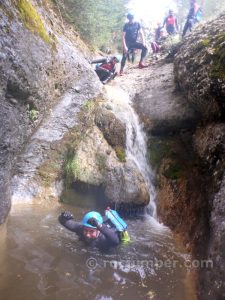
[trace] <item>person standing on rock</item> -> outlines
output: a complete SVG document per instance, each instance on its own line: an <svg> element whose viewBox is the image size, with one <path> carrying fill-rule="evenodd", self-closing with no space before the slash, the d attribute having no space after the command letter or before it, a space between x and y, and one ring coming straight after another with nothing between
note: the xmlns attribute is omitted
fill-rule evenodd
<svg viewBox="0 0 225 300"><path fill-rule="evenodd" d="M170 9L169 11L169 15L165 18L163 25L163 28L166 24L166 30L169 35L173 35L177 33L178 31L178 24L177 19L174 15L173 10Z"/></svg>
<svg viewBox="0 0 225 300"><path fill-rule="evenodd" d="M191 31L194 25L195 24L201 20L202 16L202 10L200 6L197 2L196 0L191 0L190 3L190 8L185 25L184 26L182 36L183 37L185 36L188 30Z"/></svg>
<svg viewBox="0 0 225 300"><path fill-rule="evenodd" d="M120 75L124 75L123 74L124 67L128 56L128 53L132 51L132 49L141 49L141 56L140 61L138 67L141 69L147 67L143 62L148 50L146 46L145 39L143 31L139 22L135 22L134 19L134 15L130 13L129 12L127 16L128 22L124 24L123 31L122 39L123 45L123 57L121 63ZM142 43L138 42L137 43L137 39L140 32Z"/></svg>

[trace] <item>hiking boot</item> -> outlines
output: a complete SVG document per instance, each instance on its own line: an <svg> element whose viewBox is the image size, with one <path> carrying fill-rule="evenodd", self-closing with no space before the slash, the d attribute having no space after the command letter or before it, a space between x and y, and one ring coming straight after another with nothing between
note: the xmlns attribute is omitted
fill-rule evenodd
<svg viewBox="0 0 225 300"><path fill-rule="evenodd" d="M139 69L142 69L148 67L148 65L146 65L140 62L138 66Z"/></svg>

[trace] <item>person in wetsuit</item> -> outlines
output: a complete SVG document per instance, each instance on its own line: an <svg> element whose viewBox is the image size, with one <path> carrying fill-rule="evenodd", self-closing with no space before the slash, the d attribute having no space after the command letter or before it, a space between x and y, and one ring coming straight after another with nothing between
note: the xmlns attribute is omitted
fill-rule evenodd
<svg viewBox="0 0 225 300"><path fill-rule="evenodd" d="M76 233L79 237L80 240L84 242L87 246L96 247L102 250L105 250L116 246L120 244L120 239L118 234L116 230L107 226L107 225L103 223L103 219L100 213L93 211L87 213L84 216L81 223L75 221L73 216L70 212L66 211L61 213L58 219L61 224L65 227L71 231Z"/></svg>
<svg viewBox="0 0 225 300"><path fill-rule="evenodd" d="M183 37L185 36L188 30L191 31L194 25L195 24L201 20L202 16L202 10L200 6L197 2L196 0L191 0L190 3L190 8L185 25L184 26L182 36Z"/></svg>
<svg viewBox="0 0 225 300"><path fill-rule="evenodd" d="M121 63L120 75L123 75L123 71L128 55L128 53L132 51L132 49L141 49L141 56L140 61L138 67L141 69L146 67L143 62L145 57L147 53L147 48L145 43L145 39L143 31L139 22L135 22L134 19L134 15L128 13L127 17L128 21L124 26L123 29L123 34L122 38L123 44L123 55ZM138 34L140 33L142 39L142 43L138 42L137 43Z"/></svg>
<svg viewBox="0 0 225 300"><path fill-rule="evenodd" d="M117 74L116 69L116 62L117 64L120 60L119 56L114 56L110 58L103 58L95 60L92 61L91 64L97 64L96 67L95 71L99 78L102 83L105 84L110 81L110 80L115 78Z"/></svg>
<svg viewBox="0 0 225 300"><path fill-rule="evenodd" d="M173 35L177 33L178 31L178 24L177 19L174 15L173 10L169 10L169 14L165 19L163 24L163 28L166 24L166 30L169 35Z"/></svg>

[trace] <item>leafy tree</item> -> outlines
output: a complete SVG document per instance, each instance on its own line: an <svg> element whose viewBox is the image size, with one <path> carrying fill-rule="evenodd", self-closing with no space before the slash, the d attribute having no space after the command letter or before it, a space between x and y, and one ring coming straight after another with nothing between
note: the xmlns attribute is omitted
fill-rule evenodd
<svg viewBox="0 0 225 300"><path fill-rule="evenodd" d="M118 34L121 30L124 20L124 16L126 12L126 8L125 6L128 0L63 0L53 0L60 8L62 14L69 22L73 23L74 27L80 34L83 40L93 46L100 48L104 46L106 47L110 45L114 42L115 44L122 34Z"/></svg>

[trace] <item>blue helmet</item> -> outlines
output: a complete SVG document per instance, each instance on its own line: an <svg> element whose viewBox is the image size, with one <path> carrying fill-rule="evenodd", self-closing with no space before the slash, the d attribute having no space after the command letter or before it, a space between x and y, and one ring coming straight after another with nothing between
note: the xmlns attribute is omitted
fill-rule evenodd
<svg viewBox="0 0 225 300"><path fill-rule="evenodd" d="M130 13L127 14L127 19L129 20L133 20L134 18L134 14Z"/></svg>
<svg viewBox="0 0 225 300"><path fill-rule="evenodd" d="M103 223L103 219L100 213L93 211L86 213L83 218L82 221L82 225L88 227L93 228L97 228L93 226L89 224L88 225L88 220L92 218L95 218L98 222L98 223L102 224Z"/></svg>

